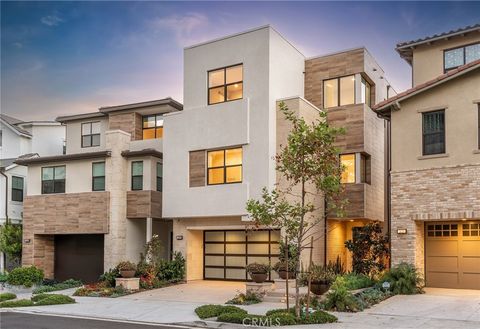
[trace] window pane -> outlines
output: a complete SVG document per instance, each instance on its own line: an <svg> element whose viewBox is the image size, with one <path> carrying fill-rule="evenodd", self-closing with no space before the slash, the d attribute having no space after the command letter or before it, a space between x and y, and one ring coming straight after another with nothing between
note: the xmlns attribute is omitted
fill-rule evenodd
<svg viewBox="0 0 480 329"><path fill-rule="evenodd" d="M227 231L226 234L226 241L233 242L245 241L246 240L246 236L245 231Z"/></svg>
<svg viewBox="0 0 480 329"><path fill-rule="evenodd" d="M86 135L88 136L82 136L82 147L91 147L92 145L92 140L91 135Z"/></svg>
<svg viewBox="0 0 480 329"><path fill-rule="evenodd" d="M94 177L93 180L93 190L96 191L104 191L105 189L105 177Z"/></svg>
<svg viewBox="0 0 480 329"><path fill-rule="evenodd" d="M464 53L464 48L457 48L459 49L454 49L447 51L445 51L444 56L445 65L445 69L453 68L465 64L463 63L464 57L463 59Z"/></svg>
<svg viewBox="0 0 480 329"><path fill-rule="evenodd" d="M208 166L209 168L214 167L224 166L224 150L220 150L218 151L212 151L208 152Z"/></svg>
<svg viewBox="0 0 480 329"><path fill-rule="evenodd" d="M242 148L237 148L235 149L228 149L225 151L226 153L225 157L226 155L225 164L228 165L238 165L242 164Z"/></svg>
<svg viewBox="0 0 480 329"><path fill-rule="evenodd" d="M163 129L165 128L161 127L160 128L156 128L156 136L157 140L159 138L163 138Z"/></svg>
<svg viewBox="0 0 480 329"><path fill-rule="evenodd" d="M137 177L132 177L132 190L142 190L143 188L143 176L135 176Z"/></svg>
<svg viewBox="0 0 480 329"><path fill-rule="evenodd" d="M98 134L90 136L92 137L92 146L99 146L100 144L100 135Z"/></svg>
<svg viewBox="0 0 480 329"><path fill-rule="evenodd" d="M154 114L153 116L149 116L143 117L143 128L151 128L155 127L156 118Z"/></svg>
<svg viewBox="0 0 480 329"><path fill-rule="evenodd" d="M205 268L205 278L218 278L223 279L224 277L224 269L222 268Z"/></svg>
<svg viewBox="0 0 480 329"><path fill-rule="evenodd" d="M227 86L227 100L231 100L240 99L243 97L243 83L235 83L235 84Z"/></svg>
<svg viewBox="0 0 480 329"><path fill-rule="evenodd" d="M224 69L222 69L218 70L209 72L209 87L214 87L225 84L224 77Z"/></svg>
<svg viewBox="0 0 480 329"><path fill-rule="evenodd" d="M93 122L91 125L91 133L94 134L100 134L101 130L100 132L100 122Z"/></svg>
<svg viewBox="0 0 480 329"><path fill-rule="evenodd" d="M54 183L54 192L57 193L64 193L65 191L65 180L63 179L61 180L55 180Z"/></svg>
<svg viewBox="0 0 480 329"><path fill-rule="evenodd" d="M92 168L93 175L94 177L99 176L105 176L105 163L103 162L101 163L93 163Z"/></svg>
<svg viewBox="0 0 480 329"><path fill-rule="evenodd" d="M207 254L211 254L224 253L224 244L205 244L205 253Z"/></svg>
<svg viewBox="0 0 480 329"><path fill-rule="evenodd" d="M163 183L163 179L161 177L157 177L156 183L157 185L156 184L157 188L157 191L162 192Z"/></svg>
<svg viewBox="0 0 480 329"><path fill-rule="evenodd" d="M132 162L132 176L144 175L143 174L143 162Z"/></svg>
<svg viewBox="0 0 480 329"><path fill-rule="evenodd" d="M23 189L23 178L21 177L12 176L12 188L17 189Z"/></svg>
<svg viewBox="0 0 480 329"><path fill-rule="evenodd" d="M248 240L251 241L261 241L265 242L269 240L269 231L250 231L248 235Z"/></svg>
<svg viewBox="0 0 480 329"><path fill-rule="evenodd" d="M226 244L226 251L224 251L228 254L245 254L246 252L246 245L244 244ZM250 244L249 247L250 249Z"/></svg>
<svg viewBox="0 0 480 329"><path fill-rule="evenodd" d="M268 254L269 252L269 244L249 244L248 247L248 254Z"/></svg>
<svg viewBox="0 0 480 329"><path fill-rule="evenodd" d="M12 189L11 194L12 192L11 197L12 201L22 202L23 200L23 190L16 189Z"/></svg>
<svg viewBox="0 0 480 329"><path fill-rule="evenodd" d="M155 139L155 128L150 128L152 129L144 129L143 132L143 138L144 140L149 139Z"/></svg>
<svg viewBox="0 0 480 329"><path fill-rule="evenodd" d="M220 184L224 183L224 168L218 168L216 169L209 169L208 172L208 184Z"/></svg>
<svg viewBox="0 0 480 329"><path fill-rule="evenodd" d="M237 166L233 167L227 167L226 170L226 182L228 183L241 182L242 180L242 166Z"/></svg>
<svg viewBox="0 0 480 329"><path fill-rule="evenodd" d="M59 167L54 167L54 176L55 180L60 179L65 179L65 166L57 166Z"/></svg>
<svg viewBox="0 0 480 329"><path fill-rule="evenodd" d="M208 232L205 232L205 241L213 241L217 242L224 241L224 232L222 231L212 231ZM223 253L223 250L222 251Z"/></svg>
<svg viewBox="0 0 480 329"><path fill-rule="evenodd" d="M436 111L438 112L423 113L423 149L424 155L437 154L444 153L445 151L444 115L444 111Z"/></svg>
<svg viewBox="0 0 480 329"><path fill-rule="evenodd" d="M371 87L369 83L367 81L366 85L366 89L365 104L366 104L370 107L372 106L371 99Z"/></svg>
<svg viewBox="0 0 480 329"><path fill-rule="evenodd" d="M225 94L223 85L222 87L214 88L210 89L209 92L209 104L213 104L223 102L225 101Z"/></svg>
<svg viewBox="0 0 480 329"><path fill-rule="evenodd" d="M241 269L227 268L226 271L226 278L230 279L245 280L246 276L246 271L245 269Z"/></svg>
<svg viewBox="0 0 480 329"><path fill-rule="evenodd" d="M47 168L42 168L42 180L53 180L54 176L54 169L51 167Z"/></svg>
<svg viewBox="0 0 480 329"><path fill-rule="evenodd" d="M163 177L163 165L161 163L157 163L156 172L157 177Z"/></svg>
<svg viewBox="0 0 480 329"><path fill-rule="evenodd" d="M54 184L53 180L48 180L50 181L43 181L42 184L42 193L46 194L49 193L53 193L54 191Z"/></svg>
<svg viewBox="0 0 480 329"><path fill-rule="evenodd" d="M480 59L480 44L474 44L476 45L471 45L466 47L465 50L465 54L466 64L476 60Z"/></svg>
<svg viewBox="0 0 480 329"><path fill-rule="evenodd" d="M346 77L340 78L340 106L345 105L352 104L356 103L354 98L355 94L354 88L355 90L355 77L353 76L348 76Z"/></svg>
<svg viewBox="0 0 480 329"><path fill-rule="evenodd" d="M241 82L243 79L243 65L239 65L237 66L231 67L226 69L226 84L228 84L236 82Z"/></svg>
<svg viewBox="0 0 480 329"><path fill-rule="evenodd" d="M157 115L156 118L156 127L163 127L163 121L164 123L163 116L161 115Z"/></svg>
<svg viewBox="0 0 480 329"><path fill-rule="evenodd" d="M205 265L208 266L224 266L224 256L205 256Z"/></svg>
<svg viewBox="0 0 480 329"><path fill-rule="evenodd" d="M344 170L342 174L341 182L344 183L355 183L355 154L346 154L340 156L341 164L342 165Z"/></svg>
<svg viewBox="0 0 480 329"><path fill-rule="evenodd" d="M330 79L332 80L328 80L324 81L324 106L325 108L338 106L338 80L336 79Z"/></svg>
<svg viewBox="0 0 480 329"><path fill-rule="evenodd" d="M246 257L242 256L227 256L226 259L226 266L246 266Z"/></svg>
<svg viewBox="0 0 480 329"><path fill-rule="evenodd" d="M83 123L82 126L82 135L86 135L91 134L91 123Z"/></svg>

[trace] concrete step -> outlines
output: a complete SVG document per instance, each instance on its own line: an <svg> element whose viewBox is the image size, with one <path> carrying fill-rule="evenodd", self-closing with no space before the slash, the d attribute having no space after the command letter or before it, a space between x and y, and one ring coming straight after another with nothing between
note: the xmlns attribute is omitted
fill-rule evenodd
<svg viewBox="0 0 480 329"><path fill-rule="evenodd" d="M284 296L280 297L268 296L264 296L263 301L266 302L284 303L286 302L286 297ZM293 305L294 305L295 301L295 298L291 297L289 299L290 304Z"/></svg>

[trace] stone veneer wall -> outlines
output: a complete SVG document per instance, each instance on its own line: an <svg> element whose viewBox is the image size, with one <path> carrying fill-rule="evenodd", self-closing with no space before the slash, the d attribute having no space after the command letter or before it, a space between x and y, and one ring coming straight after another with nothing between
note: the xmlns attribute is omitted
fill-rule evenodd
<svg viewBox="0 0 480 329"><path fill-rule="evenodd" d="M480 164L473 164L399 172L392 172L391 176L392 190L392 266L407 261L424 271L424 222L469 219L480 219ZM396 232L398 228L406 228L409 233L399 236Z"/></svg>
<svg viewBox="0 0 480 329"><path fill-rule="evenodd" d="M138 113L134 112L130 113L110 114L109 117L109 130L121 130L126 132L130 134L132 140L143 140L142 120L142 116Z"/></svg>

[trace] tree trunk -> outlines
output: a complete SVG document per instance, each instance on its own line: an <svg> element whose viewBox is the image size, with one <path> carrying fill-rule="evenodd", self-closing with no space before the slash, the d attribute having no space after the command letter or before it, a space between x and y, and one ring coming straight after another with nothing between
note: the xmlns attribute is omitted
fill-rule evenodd
<svg viewBox="0 0 480 329"><path fill-rule="evenodd" d="M299 289L300 279L299 281L300 265L301 251L304 232L304 219L305 215L303 210L305 205L305 180L302 176L301 191L301 197L302 213L300 218L300 222L297 240L297 254L296 267L296 271L295 304L295 309L296 317L300 319L300 298L299 293L300 295Z"/></svg>

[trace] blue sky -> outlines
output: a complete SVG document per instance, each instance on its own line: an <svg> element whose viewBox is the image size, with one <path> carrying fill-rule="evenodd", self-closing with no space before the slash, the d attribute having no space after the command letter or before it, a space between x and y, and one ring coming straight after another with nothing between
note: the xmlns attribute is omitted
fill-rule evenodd
<svg viewBox="0 0 480 329"><path fill-rule="evenodd" d="M410 68L394 50L396 43L480 22L480 2L171 2L1 2L1 111L26 120L52 119L59 115L96 111L99 107L162 98L169 95L182 102L183 58L183 47L269 23L301 50L307 57L365 45L384 69L387 77L398 92L410 87Z"/></svg>

